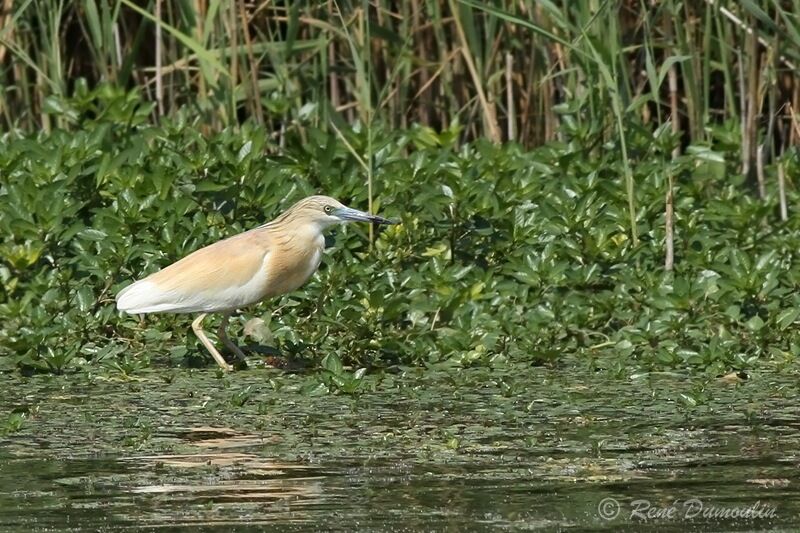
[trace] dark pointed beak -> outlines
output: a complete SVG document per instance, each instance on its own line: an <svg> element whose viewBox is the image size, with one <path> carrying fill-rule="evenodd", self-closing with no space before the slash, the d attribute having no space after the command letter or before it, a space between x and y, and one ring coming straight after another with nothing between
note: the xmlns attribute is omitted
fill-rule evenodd
<svg viewBox="0 0 800 533"><path fill-rule="evenodd" d="M387 219L380 216L369 214L369 213L346 207L336 209L335 215L345 221L355 221L368 222L376 224L398 224L399 221Z"/></svg>

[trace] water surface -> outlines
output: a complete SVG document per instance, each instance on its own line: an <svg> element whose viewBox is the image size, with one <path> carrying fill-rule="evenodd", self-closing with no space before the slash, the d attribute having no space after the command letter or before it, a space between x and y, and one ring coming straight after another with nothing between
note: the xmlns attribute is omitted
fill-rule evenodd
<svg viewBox="0 0 800 533"><path fill-rule="evenodd" d="M373 390L355 396L325 393L314 375L292 375L269 369L252 369L220 377L215 370L151 370L129 380L83 376L5 376L0 421L7 420L0 441L0 528L9 531L108 529L156 529L189 526L199 530L384 530L641 530L645 524L667 531L789 529L800 521L799 460L800 424L796 375L753 374L747 381L690 378L666 373L620 379L589 371L525 367L401 372L369 377Z"/></svg>

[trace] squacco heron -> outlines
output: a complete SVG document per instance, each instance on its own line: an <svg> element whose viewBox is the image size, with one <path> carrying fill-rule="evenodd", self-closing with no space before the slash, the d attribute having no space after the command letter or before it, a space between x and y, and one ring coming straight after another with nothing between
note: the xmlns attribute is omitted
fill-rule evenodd
<svg viewBox="0 0 800 533"><path fill-rule="evenodd" d="M382 224L397 223L384 218L350 208L327 196L311 196L298 202L271 222L202 248L161 270L124 288L117 296L117 308L130 314L159 313L201 313L191 324L194 332L218 364L225 370L234 369L222 356L203 330L202 322L209 313L221 313L222 320L217 332L222 343L240 359L244 359L243 351L225 334L231 312L239 308L293 291L306 282L319 266L325 243L323 231L331 225L353 221L361 221Z"/></svg>

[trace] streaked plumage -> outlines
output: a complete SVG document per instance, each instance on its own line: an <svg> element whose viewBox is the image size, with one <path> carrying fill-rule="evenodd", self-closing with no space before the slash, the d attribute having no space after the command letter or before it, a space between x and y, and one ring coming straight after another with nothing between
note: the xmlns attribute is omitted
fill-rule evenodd
<svg viewBox="0 0 800 533"><path fill-rule="evenodd" d="M332 198L324 196L312 196L300 201L271 222L200 249L163 269L123 289L117 296L117 308L131 314L164 312L179 313L203 313L193 322L193 328L213 357L225 369L231 369L204 334L201 324L207 313L223 313L223 320L218 333L224 344L241 358L244 354L226 337L225 330L229 315L236 309L295 290L308 280L319 266L324 248L323 230L331 225L356 220L387 224L393 221L348 208Z"/></svg>

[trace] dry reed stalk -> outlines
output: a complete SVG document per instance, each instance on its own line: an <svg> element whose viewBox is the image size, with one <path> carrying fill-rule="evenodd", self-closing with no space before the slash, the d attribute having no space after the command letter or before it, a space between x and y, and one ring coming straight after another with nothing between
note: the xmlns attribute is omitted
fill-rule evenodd
<svg viewBox="0 0 800 533"><path fill-rule="evenodd" d="M195 11L198 15L195 31L197 40L205 45L205 34L203 24L206 14L206 5L204 0L195 0ZM205 108L205 104L208 100L208 94L205 76L201 72L197 77L197 91L198 99L201 104L201 107ZM208 121L203 121L199 127L204 135L209 135L212 129L218 129L218 115L214 112L211 116L211 123ZM192 79L187 74L187 80Z"/></svg>
<svg viewBox="0 0 800 533"><path fill-rule="evenodd" d="M258 124L264 125L265 121L262 108L258 83L259 63L256 59L253 50L252 38L250 34L249 23L246 13L244 0L238 0L239 8L239 14L243 31L243 35L247 52L249 66L251 87L251 94L254 114Z"/></svg>
<svg viewBox="0 0 800 533"><path fill-rule="evenodd" d="M418 98L421 100L417 115L422 124L429 124L431 120L431 96L426 90L438 76L444 66L444 62L432 77L427 66L422 66L419 70L419 82L420 88L413 97L412 101ZM414 34L419 36L419 29L422 24L422 8L418 0L413 0L412 5L412 27L415 28ZM424 39L415 39L417 42L417 53L419 58L426 58L427 54ZM404 119L407 113L403 109L402 116Z"/></svg>
<svg viewBox="0 0 800 533"><path fill-rule="evenodd" d="M757 181L757 185L759 196L763 200L766 196L764 162L764 144L758 144L756 151L756 165L755 163Z"/></svg>
<svg viewBox="0 0 800 533"><path fill-rule="evenodd" d="M788 219L788 212L785 185L785 169L783 161L777 163L777 170L779 194L780 211L781 221L786 222Z"/></svg>
<svg viewBox="0 0 800 533"><path fill-rule="evenodd" d="M161 70L162 64L162 29L161 25L162 17L162 0L156 0L155 13L156 22L155 39L155 69L156 91L156 96L158 115L159 119L164 116L164 92L162 74Z"/></svg>
<svg viewBox="0 0 800 533"><path fill-rule="evenodd" d="M543 91L543 102L545 105L544 113L546 118L545 123L544 142L555 140L560 126L558 116L553 110L554 103L556 99L558 76L553 75ZM547 57L552 52L556 59L550 67L550 70L554 71L567 72L568 68L568 61L561 43L553 43L551 48L547 46Z"/></svg>
<svg viewBox="0 0 800 533"><path fill-rule="evenodd" d="M463 27L457 12L457 8L454 0L449 0L450 8L453 15L453 19L459 39L461 53L473 82L478 99L483 112L484 126L488 129L487 135L492 142L499 143L501 140L500 130L497 121L495 108L492 102L489 101L482 85L482 81L475 65Z"/></svg>
<svg viewBox="0 0 800 533"><path fill-rule="evenodd" d="M757 40L753 33L748 33L745 40L746 52L746 57L748 58L745 100L746 105L745 136L747 140L746 144L747 148L747 172L744 174L750 179L752 179L756 164L757 152L757 117L759 110L758 101L758 93L759 83L758 76L760 72L758 61L758 55Z"/></svg>
<svg viewBox="0 0 800 533"><path fill-rule="evenodd" d="M777 78L776 74L779 64L776 56L773 52L773 48L767 48L765 54L763 65L763 78L769 78L769 82L761 84L761 92L767 92L767 102L769 119L765 131L763 141L759 146L757 156L757 172L759 195L763 200L766 196L765 158L770 153L764 154L768 150L772 152L774 134L777 134L775 125L778 112L777 107ZM777 36L774 43L777 45ZM763 100L763 95L759 100Z"/></svg>
<svg viewBox="0 0 800 533"><path fill-rule="evenodd" d="M13 41L14 37L14 27L9 24L12 19L13 14L12 9L14 0L4 0L2 7L2 17L0 27L6 35L4 35L4 39L8 41ZM0 41L0 64L2 64L7 53L7 47Z"/></svg>
<svg viewBox="0 0 800 533"><path fill-rule="evenodd" d="M800 138L800 122L797 115L794 110L795 109L793 105L788 105L788 109L790 116L793 131L794 131L797 138Z"/></svg>
<svg viewBox="0 0 800 533"><path fill-rule="evenodd" d="M793 109L800 107L800 83L795 82L793 83L791 100L787 106L787 111L789 115L789 121L791 125L793 115ZM800 141L800 135L793 127L789 127L789 146L796 146Z"/></svg>
<svg viewBox="0 0 800 533"><path fill-rule="evenodd" d="M755 37L761 45L766 48L770 48L769 42L764 38L758 35L754 26L745 22L731 11L723 6L716 6L717 3L716 0L705 0L708 4L717 7L722 15L738 26L750 35ZM777 56L779 60L792 70L796 70L797 68L794 63L782 54Z"/></svg>
<svg viewBox="0 0 800 533"><path fill-rule="evenodd" d="M670 108L670 112L671 130L674 135L679 136L681 132L679 110L678 74L676 64L672 63L669 68L668 73L668 84ZM673 35L672 22L671 18L667 16L665 20L666 35L670 46L674 53L676 53L673 43ZM672 151L672 158L675 159L680 155L680 141Z"/></svg>
<svg viewBox="0 0 800 533"><path fill-rule="evenodd" d="M510 52L506 52L505 57L505 77L506 89L507 135L508 141L515 141L515 125L516 121L514 109L513 71L513 56Z"/></svg>

